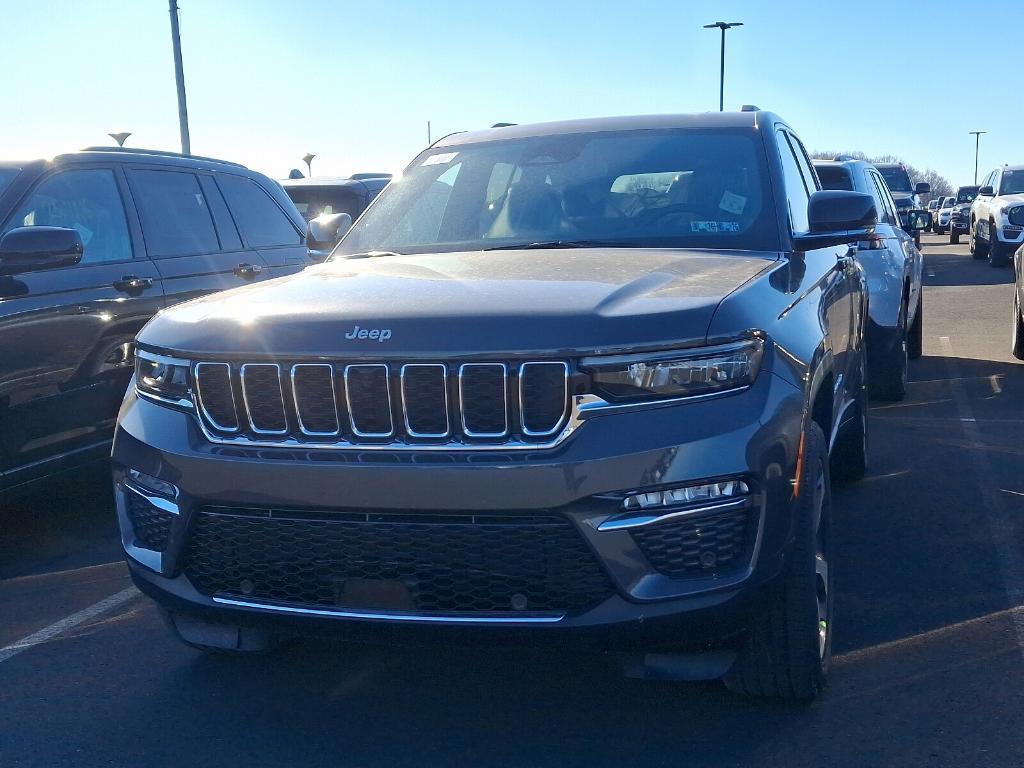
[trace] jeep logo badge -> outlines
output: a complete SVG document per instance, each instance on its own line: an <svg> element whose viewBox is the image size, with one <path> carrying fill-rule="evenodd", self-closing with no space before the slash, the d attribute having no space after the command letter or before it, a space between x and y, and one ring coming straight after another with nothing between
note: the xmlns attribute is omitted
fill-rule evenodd
<svg viewBox="0 0 1024 768"><path fill-rule="evenodd" d="M383 342L391 338L392 334L392 330L387 328L377 329L371 329L361 328L356 324L351 331L345 334L345 339L369 339Z"/></svg>

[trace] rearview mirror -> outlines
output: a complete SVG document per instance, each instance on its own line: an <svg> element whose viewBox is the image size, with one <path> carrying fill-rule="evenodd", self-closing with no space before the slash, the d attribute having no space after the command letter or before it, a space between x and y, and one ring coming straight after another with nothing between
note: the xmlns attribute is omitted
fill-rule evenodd
<svg viewBox="0 0 1024 768"><path fill-rule="evenodd" d="M309 256L314 261L324 261L336 245L352 225L352 217L347 213L337 213L335 214L323 214L309 221L307 225L306 243Z"/></svg>
<svg viewBox="0 0 1024 768"><path fill-rule="evenodd" d="M928 194L931 192L931 188L930 183L924 182L918 182L915 187L915 194L921 195L922 194Z"/></svg>
<svg viewBox="0 0 1024 768"><path fill-rule="evenodd" d="M908 228L912 231L923 231L930 225L931 216L928 211L919 209L908 211Z"/></svg>
<svg viewBox="0 0 1024 768"><path fill-rule="evenodd" d="M84 247L80 234L75 229L47 226L16 227L0 237L0 274L13 274L50 269L74 265L81 261L84 251Z"/></svg>
<svg viewBox="0 0 1024 768"><path fill-rule="evenodd" d="M995 192L993 186L982 186L978 191L978 196L994 196Z"/></svg>
<svg viewBox="0 0 1024 768"><path fill-rule="evenodd" d="M794 238L798 252L845 244L868 239L872 236L878 219L877 212L872 195L842 190L823 190L811 194L808 205L809 233Z"/></svg>

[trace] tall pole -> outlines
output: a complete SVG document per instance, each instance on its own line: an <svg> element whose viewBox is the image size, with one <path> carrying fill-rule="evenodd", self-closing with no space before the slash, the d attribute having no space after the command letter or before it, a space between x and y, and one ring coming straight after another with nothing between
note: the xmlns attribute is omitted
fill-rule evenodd
<svg viewBox="0 0 1024 768"><path fill-rule="evenodd" d="M431 123L428 119L427 124L427 134L428 140L427 144L429 147L432 143Z"/></svg>
<svg viewBox="0 0 1024 768"><path fill-rule="evenodd" d="M180 41L177 0L169 0L169 8L171 23L172 42L175 71L181 144L181 152L186 155L190 155L190 143L187 108Z"/></svg>
<svg viewBox="0 0 1024 768"><path fill-rule="evenodd" d="M975 165L974 178L974 184L977 185L978 169L978 164L980 141L980 135L988 132L984 131L970 131L969 135L975 135L976 139Z"/></svg>
<svg viewBox="0 0 1024 768"><path fill-rule="evenodd" d="M723 26L721 28L720 82L720 112L724 110L724 83L725 61L725 54L726 32L727 27Z"/></svg>
<svg viewBox="0 0 1024 768"><path fill-rule="evenodd" d="M712 24L704 25L704 28L712 29L717 28L721 30L720 67L720 111L724 111L724 83L725 61L725 47L726 31L731 28L744 25L742 22L732 22L730 23L719 21Z"/></svg>

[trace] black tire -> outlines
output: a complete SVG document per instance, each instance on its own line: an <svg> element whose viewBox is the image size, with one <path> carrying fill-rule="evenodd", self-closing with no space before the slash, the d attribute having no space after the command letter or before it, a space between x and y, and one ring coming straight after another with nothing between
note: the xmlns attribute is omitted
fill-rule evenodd
<svg viewBox="0 0 1024 768"><path fill-rule="evenodd" d="M921 235L920 231L915 231L913 235L915 246L920 249L921 246Z"/></svg>
<svg viewBox="0 0 1024 768"><path fill-rule="evenodd" d="M970 252L972 256L975 260L981 260L986 258L988 253L988 248L987 243L982 243L977 236L977 221L971 227L969 232Z"/></svg>
<svg viewBox="0 0 1024 768"><path fill-rule="evenodd" d="M916 359L920 358L923 352L923 289L919 294L914 320L909 331L907 343L907 354L909 359Z"/></svg>
<svg viewBox="0 0 1024 768"><path fill-rule="evenodd" d="M991 267L1002 268L1009 264L1011 252L1010 248L1000 243L998 237L994 231L994 227L990 222L989 227L988 262Z"/></svg>
<svg viewBox="0 0 1024 768"><path fill-rule="evenodd" d="M1012 341L1011 350L1014 357L1020 360L1024 360L1024 312L1020 305L1017 287L1015 284L1014 288L1013 311Z"/></svg>
<svg viewBox="0 0 1024 768"><path fill-rule="evenodd" d="M834 483L851 484L863 479L867 470L868 442L868 400L866 383L867 371L866 356L862 344L862 354L861 374L863 383L851 418L846 422L833 447L830 466L831 477Z"/></svg>
<svg viewBox="0 0 1024 768"><path fill-rule="evenodd" d="M952 245L958 245L960 241L960 234L951 230L949 237L949 243Z"/></svg>
<svg viewBox="0 0 1024 768"><path fill-rule="evenodd" d="M729 690L743 695L798 700L813 700L826 688L831 653L834 575L830 568L831 540L831 500L826 439L819 426L812 421L804 434L804 462L799 484L800 496L794 503L797 535L783 573L770 592L769 603L753 624L746 642L723 681Z"/></svg>
<svg viewBox="0 0 1024 768"><path fill-rule="evenodd" d="M893 338L883 345L878 345L871 353L871 363L869 381L869 389L872 398L887 401L900 401L905 397L908 365L908 348L906 326L906 314L904 310L894 333Z"/></svg>

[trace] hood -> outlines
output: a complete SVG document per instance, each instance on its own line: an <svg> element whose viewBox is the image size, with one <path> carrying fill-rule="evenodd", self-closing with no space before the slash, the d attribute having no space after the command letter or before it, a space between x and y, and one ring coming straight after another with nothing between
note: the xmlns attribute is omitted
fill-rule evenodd
<svg viewBox="0 0 1024 768"><path fill-rule="evenodd" d="M1024 193L1016 193L1012 194L1004 195L998 198L999 207L1004 210L1014 206L1024 203Z"/></svg>
<svg viewBox="0 0 1024 768"><path fill-rule="evenodd" d="M236 355L304 357L444 356L454 354L615 349L703 342L717 305L729 293L776 262L778 253L591 248L435 254L339 260L311 267L298 274L196 299L161 312L139 333L140 344L196 356Z"/></svg>

